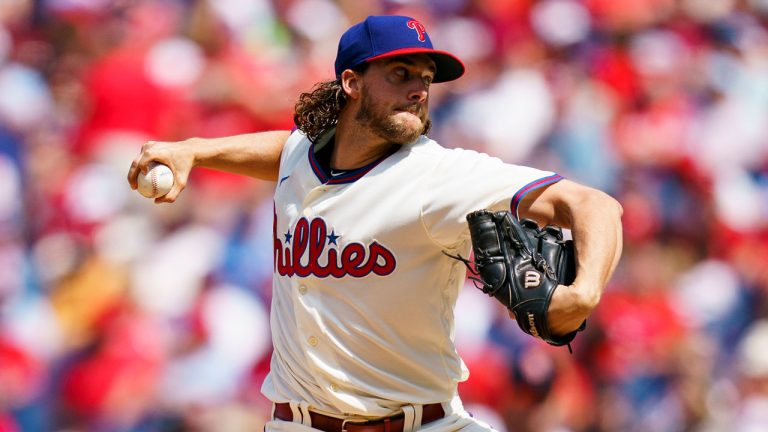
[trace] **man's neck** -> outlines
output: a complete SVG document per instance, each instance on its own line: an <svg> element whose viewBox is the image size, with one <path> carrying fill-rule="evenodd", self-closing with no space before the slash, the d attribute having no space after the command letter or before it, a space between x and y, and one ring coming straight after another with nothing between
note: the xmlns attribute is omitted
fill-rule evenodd
<svg viewBox="0 0 768 432"><path fill-rule="evenodd" d="M373 134L367 129L360 126L354 121L345 121L342 117L338 123L335 138L335 145L331 159L331 167L343 170L356 169L367 165L375 161L383 156L392 148L393 144Z"/></svg>

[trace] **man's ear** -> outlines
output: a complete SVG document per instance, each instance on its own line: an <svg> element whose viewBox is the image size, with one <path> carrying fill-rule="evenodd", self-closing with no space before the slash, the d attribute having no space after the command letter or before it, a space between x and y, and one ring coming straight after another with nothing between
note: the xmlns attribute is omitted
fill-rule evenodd
<svg viewBox="0 0 768 432"><path fill-rule="evenodd" d="M362 84L361 79L361 75L349 69L342 72L340 79L342 87L347 96L352 99L356 99L360 97L360 89Z"/></svg>

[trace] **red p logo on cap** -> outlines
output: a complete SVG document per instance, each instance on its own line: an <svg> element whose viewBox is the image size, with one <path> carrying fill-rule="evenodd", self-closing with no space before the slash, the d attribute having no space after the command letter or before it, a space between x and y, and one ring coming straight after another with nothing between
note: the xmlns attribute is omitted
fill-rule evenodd
<svg viewBox="0 0 768 432"><path fill-rule="evenodd" d="M424 42L425 38L424 34L426 33L426 30L424 26L418 21L414 19L407 21L407 26L412 29L416 30L418 34L418 39L420 42Z"/></svg>

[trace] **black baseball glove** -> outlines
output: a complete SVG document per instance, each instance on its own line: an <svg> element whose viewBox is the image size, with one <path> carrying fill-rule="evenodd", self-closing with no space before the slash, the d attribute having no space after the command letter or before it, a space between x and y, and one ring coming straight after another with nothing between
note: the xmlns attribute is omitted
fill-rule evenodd
<svg viewBox="0 0 768 432"><path fill-rule="evenodd" d="M586 321L574 332L559 336L553 335L548 327L547 314L552 295L559 284L570 285L575 277L575 255L572 241L563 239L561 228L554 226L548 226L542 229L532 220L519 221L506 211L495 212L480 210L467 215L474 255L474 270L470 262L459 256L452 256L463 261L474 276L470 277L483 292L494 297L514 313L518 324L524 332L557 346L569 345L579 331L584 329Z"/></svg>

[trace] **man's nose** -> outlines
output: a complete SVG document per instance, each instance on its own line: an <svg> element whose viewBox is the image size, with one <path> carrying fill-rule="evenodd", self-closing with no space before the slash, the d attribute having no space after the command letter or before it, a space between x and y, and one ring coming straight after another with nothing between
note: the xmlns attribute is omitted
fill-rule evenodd
<svg viewBox="0 0 768 432"><path fill-rule="evenodd" d="M419 81L411 88L408 96L409 100L416 102L423 102L427 100L428 94L428 85L421 81Z"/></svg>

